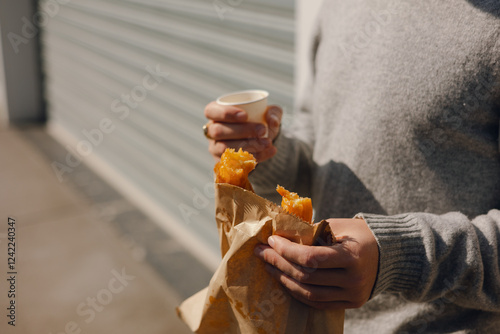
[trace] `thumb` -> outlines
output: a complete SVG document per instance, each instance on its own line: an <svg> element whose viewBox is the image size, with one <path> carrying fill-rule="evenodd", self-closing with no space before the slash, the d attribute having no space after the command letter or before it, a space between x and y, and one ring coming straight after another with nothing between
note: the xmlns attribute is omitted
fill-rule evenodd
<svg viewBox="0 0 500 334"><path fill-rule="evenodd" d="M274 140L277 136L279 134L283 112L282 108L278 106L272 105L267 107L266 118L267 123L269 128L269 139Z"/></svg>

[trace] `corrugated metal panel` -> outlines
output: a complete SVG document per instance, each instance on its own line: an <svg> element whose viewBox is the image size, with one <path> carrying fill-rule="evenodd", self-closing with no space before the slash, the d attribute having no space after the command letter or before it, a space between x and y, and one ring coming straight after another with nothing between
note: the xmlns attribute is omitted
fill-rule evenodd
<svg viewBox="0 0 500 334"><path fill-rule="evenodd" d="M60 6L59 12L49 20L42 32L43 58L50 123L66 130L78 140L79 146L70 149L100 159L131 182L140 191L147 194L177 220L179 227L185 228L205 241L214 254L218 254L218 240L213 217L213 200L205 202L212 179L213 160L207 152L207 144L200 127L205 123L203 107L220 94L235 90L257 88L270 90L272 103L280 104L290 111L293 104L294 32L294 1L232 0L162 0L78 0ZM101 138L96 130L105 118L112 120L113 130ZM94 133L93 142L85 134ZM164 74L153 76L154 69ZM40 8L44 8L46 1L41 1Z"/></svg>

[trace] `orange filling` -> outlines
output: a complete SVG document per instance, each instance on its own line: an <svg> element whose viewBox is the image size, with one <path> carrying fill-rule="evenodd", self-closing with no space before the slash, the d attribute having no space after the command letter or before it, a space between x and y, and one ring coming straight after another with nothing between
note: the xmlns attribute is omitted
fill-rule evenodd
<svg viewBox="0 0 500 334"><path fill-rule="evenodd" d="M254 191L248 179L249 173L257 166L257 162L253 155L245 151L240 148L237 152L233 149L226 149L222 155L220 161L214 166L215 178L215 183L226 183L243 188L247 190Z"/></svg>
<svg viewBox="0 0 500 334"><path fill-rule="evenodd" d="M312 218L313 214L312 203L311 199L306 197L299 197L297 193L293 193L278 185L277 188L278 193L282 196L282 201L281 205L283 209L287 212L296 216L302 219L307 222L312 224Z"/></svg>

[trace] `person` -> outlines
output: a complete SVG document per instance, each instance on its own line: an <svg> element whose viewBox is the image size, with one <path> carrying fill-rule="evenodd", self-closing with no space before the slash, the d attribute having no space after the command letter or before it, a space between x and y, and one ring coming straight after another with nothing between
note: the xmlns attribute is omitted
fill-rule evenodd
<svg viewBox="0 0 500 334"><path fill-rule="evenodd" d="M220 106L213 102L206 106L205 114L209 121L206 127L210 153L217 159L227 147L242 147L255 155L259 163L250 178L257 193L274 200L277 183L304 196L312 197L316 220L327 219L339 242L332 246L306 246L295 244L279 236L272 236L266 245L259 245L254 252L267 263L269 271L295 298L315 308L346 308L345 333L500 333L500 143L500 2L475 0L445 1L331 1L324 2L318 18L311 63L311 80L301 108L295 112L293 126L279 131L282 111L277 105L269 107L267 113L269 136L262 139L262 125L245 122L246 114L235 107Z"/></svg>

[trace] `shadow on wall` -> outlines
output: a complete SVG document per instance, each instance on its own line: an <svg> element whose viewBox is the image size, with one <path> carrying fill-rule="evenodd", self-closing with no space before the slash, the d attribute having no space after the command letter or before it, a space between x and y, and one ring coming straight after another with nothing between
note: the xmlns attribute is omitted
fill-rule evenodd
<svg viewBox="0 0 500 334"><path fill-rule="evenodd" d="M316 189L313 193L318 193L327 189L331 192L329 196L324 196L321 198L313 198L313 203L316 203L316 207L320 208L316 213L316 217L320 219L326 219L330 217L351 217L360 212L387 215L387 211L383 208L373 194L350 168L342 162L337 162L330 160L326 165L315 165L315 179L314 186ZM349 191L344 190L349 189Z"/></svg>
<svg viewBox="0 0 500 334"><path fill-rule="evenodd" d="M469 3L485 12L489 13L495 16L500 17L500 2L497 0L467 0Z"/></svg>

